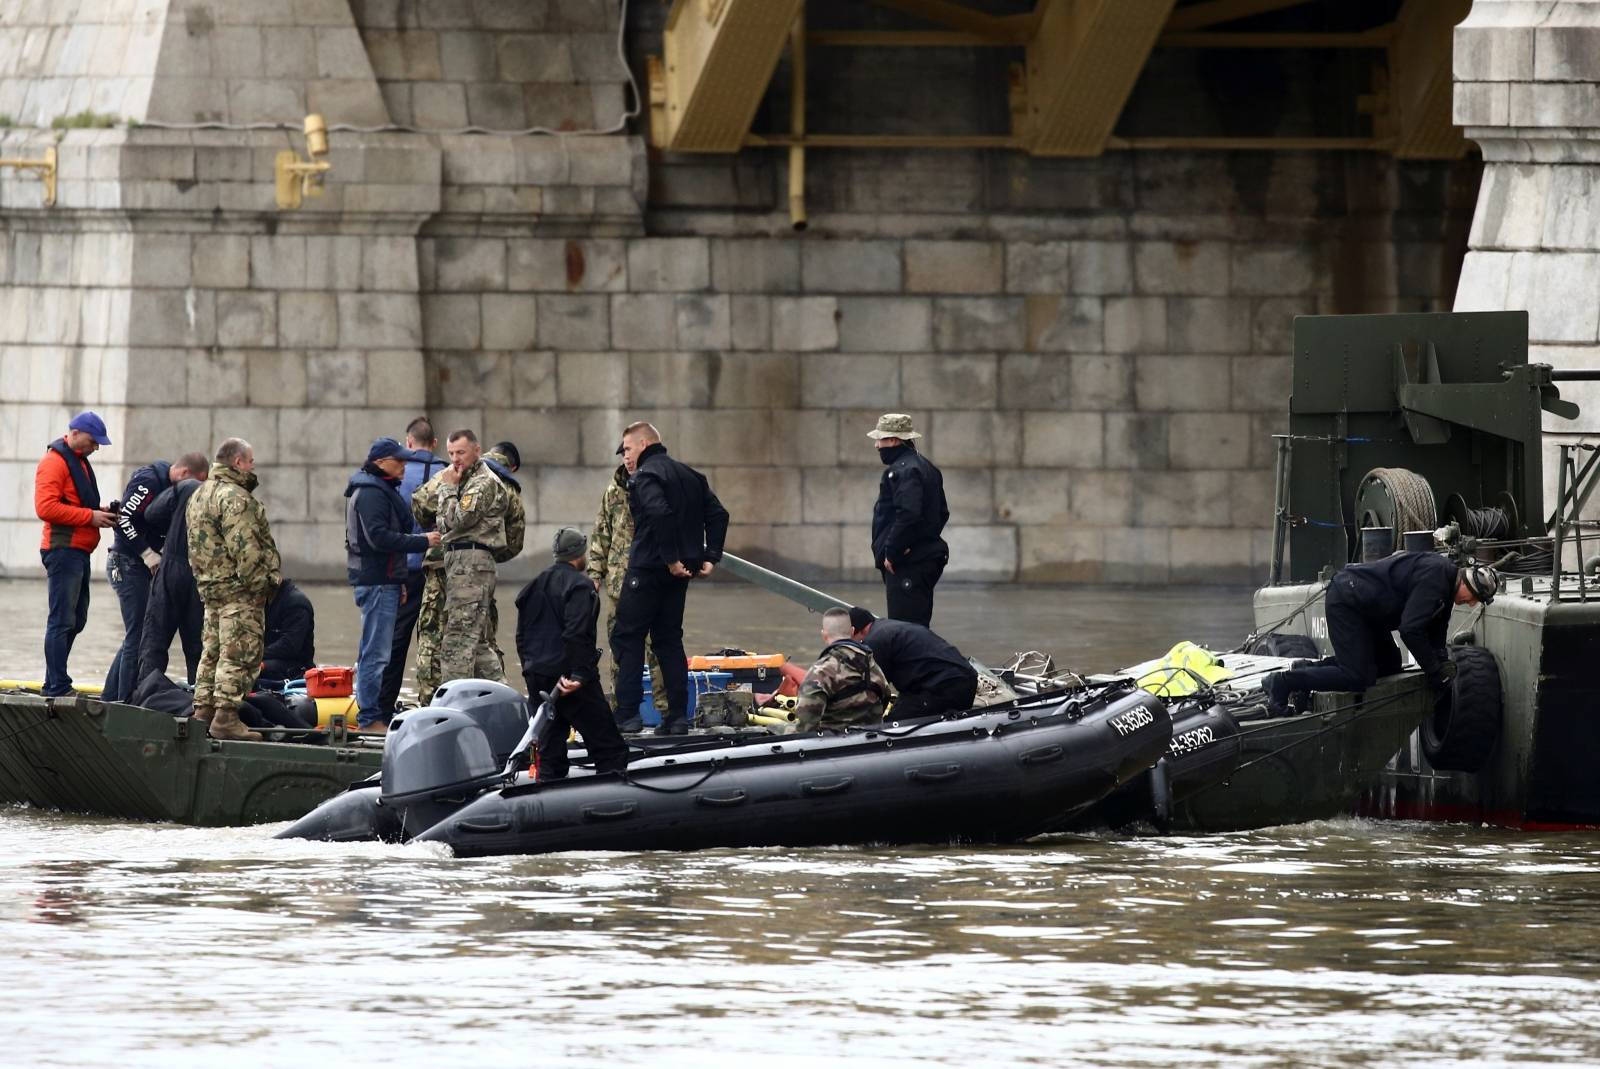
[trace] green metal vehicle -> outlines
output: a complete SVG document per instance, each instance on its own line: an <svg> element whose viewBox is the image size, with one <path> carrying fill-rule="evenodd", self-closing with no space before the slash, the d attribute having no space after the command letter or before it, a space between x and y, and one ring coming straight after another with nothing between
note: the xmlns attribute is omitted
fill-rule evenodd
<svg viewBox="0 0 1600 1069"><path fill-rule="evenodd" d="M383 744L345 735L339 724L317 744L310 741L218 742L194 727L196 722L155 711L82 697L46 698L23 692L0 692L0 804L20 804L134 820L167 821L206 826L246 825L299 818L329 797L379 771Z"/></svg>
<svg viewBox="0 0 1600 1069"><path fill-rule="evenodd" d="M1457 679L1455 696L1427 715L1358 806L1366 816L1473 821L1513 827L1600 825L1600 781L1592 766L1600 747L1600 692L1588 670L1600 661L1600 568L1593 521L1580 518L1600 475L1600 450L1583 442L1560 444L1554 506L1546 509L1544 419L1576 420L1578 408L1558 395L1560 381L1600 379L1600 373L1529 364L1526 312L1297 317L1294 328L1294 382L1288 433L1279 437L1273 561L1268 583L1254 595L1255 625L1262 634L1307 636L1330 653L1321 596L1333 571L1349 561L1383 555L1408 543L1499 567L1503 592L1488 606L1457 606L1451 624L1452 646L1469 648L1473 669Z"/></svg>

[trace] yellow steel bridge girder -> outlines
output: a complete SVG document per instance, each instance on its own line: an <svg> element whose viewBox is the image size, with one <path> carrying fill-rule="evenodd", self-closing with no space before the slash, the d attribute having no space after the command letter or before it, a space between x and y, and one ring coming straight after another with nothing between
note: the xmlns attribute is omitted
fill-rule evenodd
<svg viewBox="0 0 1600 1069"><path fill-rule="evenodd" d="M653 63L650 77L652 110L651 141L658 147L680 152L733 153L741 148L786 42L803 0L675 0L669 13L664 36L664 55L661 63Z"/></svg>
<svg viewBox="0 0 1600 1069"><path fill-rule="evenodd" d="M1467 16L1472 0L1406 0L1395 22L1395 30L1389 48L1389 122L1394 142L1394 156L1404 159L1456 159L1465 155L1469 146L1462 130L1452 123L1452 63L1454 26Z"/></svg>
<svg viewBox="0 0 1600 1069"><path fill-rule="evenodd" d="M1158 36L1170 18L1175 0L1040 0L1037 32L1027 48L1024 89L1025 100L1019 113L1020 127L1016 132L1027 150L1035 156L1098 156L1103 152L1117 120Z"/></svg>

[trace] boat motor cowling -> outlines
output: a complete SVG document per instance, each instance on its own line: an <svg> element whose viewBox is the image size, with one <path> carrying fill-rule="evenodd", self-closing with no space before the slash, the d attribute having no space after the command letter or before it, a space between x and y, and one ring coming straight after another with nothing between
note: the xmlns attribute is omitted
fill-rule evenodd
<svg viewBox="0 0 1600 1069"><path fill-rule="evenodd" d="M478 724L488 739L492 751L501 765L514 752L526 732L531 714L528 700L514 688L503 683L480 679L459 679L450 681L437 688L430 709L449 708L465 714Z"/></svg>

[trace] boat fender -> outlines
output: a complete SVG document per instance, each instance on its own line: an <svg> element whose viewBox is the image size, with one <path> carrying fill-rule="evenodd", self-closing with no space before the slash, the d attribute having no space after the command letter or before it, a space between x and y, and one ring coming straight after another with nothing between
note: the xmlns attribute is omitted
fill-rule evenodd
<svg viewBox="0 0 1600 1069"><path fill-rule="evenodd" d="M1501 678L1496 659L1490 651L1476 646L1457 646L1449 650L1457 671L1447 692L1437 699L1434 713L1423 722L1419 730L1422 751L1435 770L1477 772L1484 767L1496 746L1501 732L1503 713Z"/></svg>
<svg viewBox="0 0 1600 1069"><path fill-rule="evenodd" d="M1161 834L1166 834L1170 828L1171 818L1171 792L1168 774L1168 760L1164 757L1157 761L1150 771L1151 819L1154 826Z"/></svg>

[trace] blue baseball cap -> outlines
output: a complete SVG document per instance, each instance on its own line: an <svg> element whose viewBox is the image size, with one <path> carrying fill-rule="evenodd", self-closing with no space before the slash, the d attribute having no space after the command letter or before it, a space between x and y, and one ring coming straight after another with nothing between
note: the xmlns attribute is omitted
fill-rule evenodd
<svg viewBox="0 0 1600 1069"><path fill-rule="evenodd" d="M400 458L405 459L407 451L394 439L389 437L379 437L372 442L367 458L368 463L387 458Z"/></svg>
<svg viewBox="0 0 1600 1069"><path fill-rule="evenodd" d="M90 434L98 444L103 445L111 444L104 421L95 412L86 410L80 413L69 422L69 429L79 431Z"/></svg>

